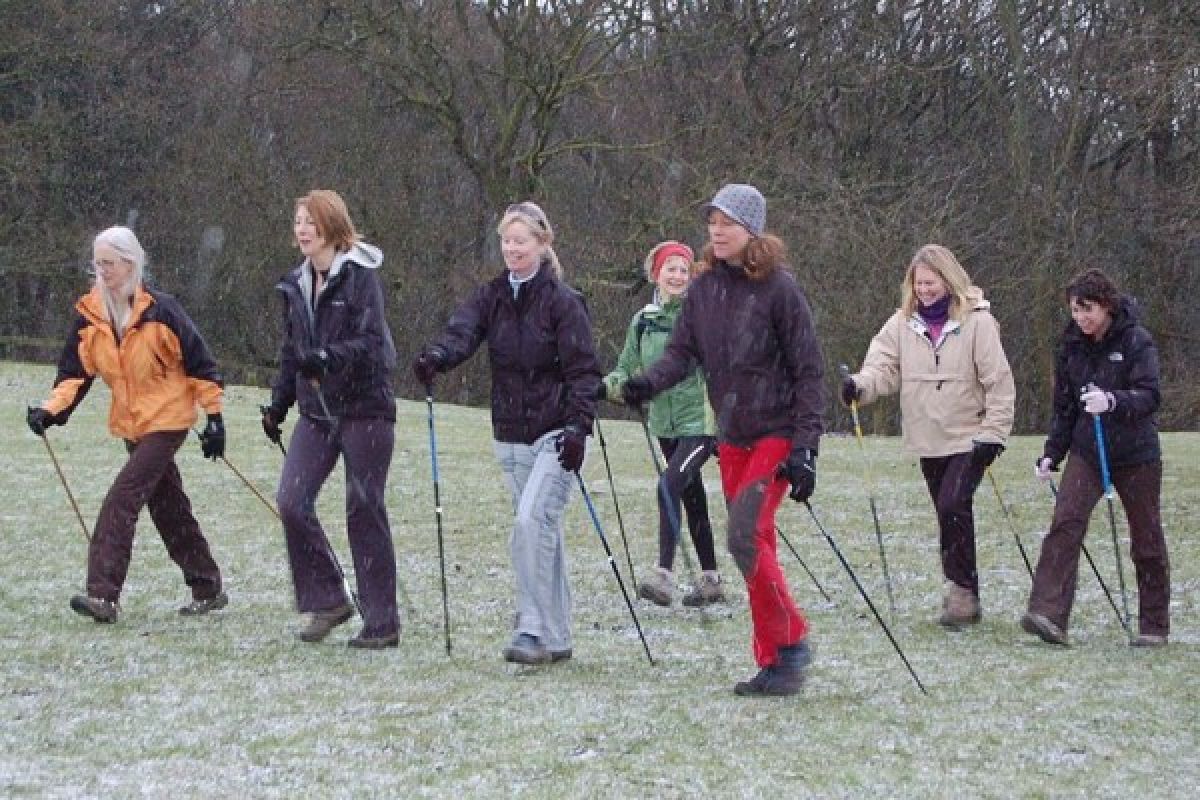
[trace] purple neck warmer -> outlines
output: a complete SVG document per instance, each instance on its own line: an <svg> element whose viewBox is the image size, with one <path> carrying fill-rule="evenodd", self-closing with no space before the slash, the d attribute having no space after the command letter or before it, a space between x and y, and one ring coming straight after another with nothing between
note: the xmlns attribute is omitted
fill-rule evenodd
<svg viewBox="0 0 1200 800"><path fill-rule="evenodd" d="M927 325L936 326L940 327L947 321L949 312L950 303L952 298L949 293L928 306L924 305L918 301L917 308L918 313Z"/></svg>

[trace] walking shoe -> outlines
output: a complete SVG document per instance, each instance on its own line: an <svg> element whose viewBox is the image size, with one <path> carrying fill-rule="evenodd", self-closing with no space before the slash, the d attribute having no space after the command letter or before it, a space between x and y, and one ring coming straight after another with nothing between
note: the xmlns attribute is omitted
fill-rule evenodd
<svg viewBox="0 0 1200 800"><path fill-rule="evenodd" d="M1044 615L1032 612L1027 612L1022 615L1020 622L1021 628L1026 632L1038 636L1042 641L1053 644L1066 646L1068 642L1066 633L1057 625Z"/></svg>
<svg viewBox="0 0 1200 800"><path fill-rule="evenodd" d="M552 660L552 656L538 638L530 634L520 633L515 637L510 645L502 652L506 662L530 665L536 665L548 663Z"/></svg>
<svg viewBox="0 0 1200 800"><path fill-rule="evenodd" d="M726 601L719 574L715 571L703 571L694 588L681 599L684 606L696 608Z"/></svg>
<svg viewBox="0 0 1200 800"><path fill-rule="evenodd" d="M218 610L226 607L228 603L228 596L223 590L211 598L197 599L179 609L179 614L186 616L193 616L202 615L212 611Z"/></svg>
<svg viewBox="0 0 1200 800"><path fill-rule="evenodd" d="M327 610L312 612L306 625L297 632L297 637L304 642L313 643L320 642L336 627L344 623L354 616L355 610L352 604L343 601L343 604Z"/></svg>
<svg viewBox="0 0 1200 800"><path fill-rule="evenodd" d="M968 588L960 586L952 582L947 582L943 602L943 610L938 620L939 625L956 630L968 625L977 624L981 619L981 609L980 604L973 591Z"/></svg>
<svg viewBox="0 0 1200 800"><path fill-rule="evenodd" d="M1168 639L1166 635L1160 634L1153 634L1141 633L1131 643L1132 647L1154 648L1163 647L1168 644Z"/></svg>
<svg viewBox="0 0 1200 800"><path fill-rule="evenodd" d="M741 696L789 696L799 692L805 680L807 668L812 660L812 652L806 640L802 640L795 645L779 648L779 659L777 663L763 668L749 681L738 682L734 688L734 694Z"/></svg>
<svg viewBox="0 0 1200 800"><path fill-rule="evenodd" d="M362 649L372 649L372 650L398 647L399 637L398 631L382 635L368 635L365 629L347 642L347 646L351 648Z"/></svg>
<svg viewBox="0 0 1200 800"><path fill-rule="evenodd" d="M660 567L655 567L650 578L643 581L638 588L638 596L651 601L657 605L667 607L672 605L675 587L671 572Z"/></svg>
<svg viewBox="0 0 1200 800"><path fill-rule="evenodd" d="M119 608L115 602L83 595L73 595L70 600L70 608L80 615L90 617L97 623L116 623Z"/></svg>

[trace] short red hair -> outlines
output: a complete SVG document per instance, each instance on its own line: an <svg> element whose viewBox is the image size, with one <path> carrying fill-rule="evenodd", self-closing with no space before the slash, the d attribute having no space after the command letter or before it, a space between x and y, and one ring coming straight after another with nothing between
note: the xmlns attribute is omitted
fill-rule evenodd
<svg viewBox="0 0 1200 800"><path fill-rule="evenodd" d="M338 251L347 250L360 238L350 218L346 204L340 195L333 190L315 189L295 201L295 208L304 207L312 218L318 233Z"/></svg>

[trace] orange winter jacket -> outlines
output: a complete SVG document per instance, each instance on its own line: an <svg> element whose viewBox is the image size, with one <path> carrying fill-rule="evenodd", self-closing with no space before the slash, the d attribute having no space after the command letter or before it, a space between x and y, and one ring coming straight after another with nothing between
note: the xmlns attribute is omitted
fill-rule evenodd
<svg viewBox="0 0 1200 800"><path fill-rule="evenodd" d="M223 402L223 381L207 345L178 301L169 295L139 286L134 295L129 325L119 343L106 317L100 289L94 288L75 304L78 314L60 358L54 389L42 407L65 420L87 393L97 373L111 389L112 399L109 416L109 430L113 435L133 442L152 432L186 430L195 424L198 404L209 414L221 413Z"/></svg>

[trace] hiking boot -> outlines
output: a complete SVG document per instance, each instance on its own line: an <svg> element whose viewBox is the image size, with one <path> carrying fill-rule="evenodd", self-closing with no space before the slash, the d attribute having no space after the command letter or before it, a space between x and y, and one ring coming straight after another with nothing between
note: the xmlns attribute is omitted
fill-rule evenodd
<svg viewBox="0 0 1200 800"><path fill-rule="evenodd" d="M560 650L549 650L550 663L557 663L571 659L573 654L572 649L568 648Z"/></svg>
<svg viewBox="0 0 1200 800"><path fill-rule="evenodd" d="M694 587L682 599L682 604L687 607L697 608L726 601L719 574L715 571L704 571Z"/></svg>
<svg viewBox="0 0 1200 800"><path fill-rule="evenodd" d="M1053 644L1066 646L1068 642L1066 633L1057 625L1044 615L1032 612L1027 612L1022 615L1020 622L1021 628L1026 632L1038 636L1042 641Z"/></svg>
<svg viewBox="0 0 1200 800"><path fill-rule="evenodd" d="M939 625L952 629L959 629L966 626L976 624L981 621L981 607L978 599L972 590L949 581L946 586L943 602L943 610L938 620Z"/></svg>
<svg viewBox="0 0 1200 800"><path fill-rule="evenodd" d="M351 648L376 650L381 649L398 647L399 637L398 631L382 635L369 635L365 629L352 638L347 642L347 646Z"/></svg>
<svg viewBox="0 0 1200 800"><path fill-rule="evenodd" d="M73 595L70 600L70 608L80 615L90 617L97 623L116 623L119 608L115 602L84 595Z"/></svg>
<svg viewBox="0 0 1200 800"><path fill-rule="evenodd" d="M550 653L535 635L520 633L514 638L512 642L502 653L506 662L530 665L537 665L550 662L552 658Z"/></svg>
<svg viewBox="0 0 1200 800"><path fill-rule="evenodd" d="M655 567L649 579L645 579L638 587L638 597L649 600L659 606L668 607L672 605L675 587L671 572L660 567Z"/></svg>
<svg viewBox="0 0 1200 800"><path fill-rule="evenodd" d="M1131 643L1132 647L1152 648L1165 647L1168 643L1168 637L1164 634L1156 634L1140 633Z"/></svg>
<svg viewBox="0 0 1200 800"><path fill-rule="evenodd" d="M222 591L210 598L202 599L196 599L179 609L179 614L186 616L196 616L206 614L212 611L218 610L226 607L228 603L228 598L226 593Z"/></svg>
<svg viewBox="0 0 1200 800"><path fill-rule="evenodd" d="M779 648L779 659L777 663L763 668L749 681L738 682L734 688L734 694L741 696L789 696L799 692L805 680L807 668L812 660L812 651L805 639L794 645Z"/></svg>
<svg viewBox="0 0 1200 800"><path fill-rule="evenodd" d="M336 627L344 623L354 616L355 611L353 605L347 602L330 609L310 613L308 623L297 632L297 637L304 642L313 643L320 642Z"/></svg>

